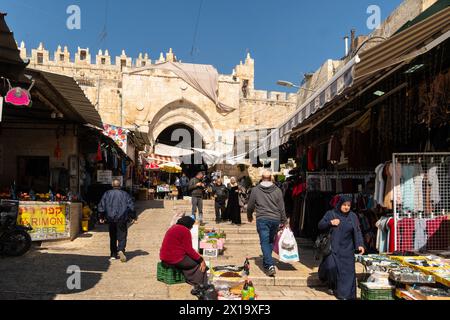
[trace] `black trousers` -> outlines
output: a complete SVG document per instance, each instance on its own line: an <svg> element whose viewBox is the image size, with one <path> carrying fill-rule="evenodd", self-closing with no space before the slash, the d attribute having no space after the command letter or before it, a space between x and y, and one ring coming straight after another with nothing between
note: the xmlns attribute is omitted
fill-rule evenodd
<svg viewBox="0 0 450 320"><path fill-rule="evenodd" d="M119 222L109 222L110 247L111 252L111 256L116 256L118 252L123 251L121 252L125 252L127 242L128 226L126 221L121 221Z"/></svg>
<svg viewBox="0 0 450 320"><path fill-rule="evenodd" d="M226 208L225 201L215 201L215 206L216 222L220 222L222 218L224 215Z"/></svg>

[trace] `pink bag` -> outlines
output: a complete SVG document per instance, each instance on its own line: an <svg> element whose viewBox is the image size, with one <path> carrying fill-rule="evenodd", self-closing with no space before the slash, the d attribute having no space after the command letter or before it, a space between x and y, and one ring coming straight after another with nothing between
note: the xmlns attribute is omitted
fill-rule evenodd
<svg viewBox="0 0 450 320"><path fill-rule="evenodd" d="M284 230L280 230L275 237L273 248L273 252L275 252L278 256L279 254L279 244L283 231Z"/></svg>

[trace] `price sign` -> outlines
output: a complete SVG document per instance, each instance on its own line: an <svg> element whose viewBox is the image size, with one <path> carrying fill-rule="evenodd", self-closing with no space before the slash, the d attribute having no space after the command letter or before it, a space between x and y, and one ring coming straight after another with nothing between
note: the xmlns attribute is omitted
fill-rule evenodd
<svg viewBox="0 0 450 320"><path fill-rule="evenodd" d="M98 170L97 173L97 182L104 184L112 184L112 171L108 170Z"/></svg>

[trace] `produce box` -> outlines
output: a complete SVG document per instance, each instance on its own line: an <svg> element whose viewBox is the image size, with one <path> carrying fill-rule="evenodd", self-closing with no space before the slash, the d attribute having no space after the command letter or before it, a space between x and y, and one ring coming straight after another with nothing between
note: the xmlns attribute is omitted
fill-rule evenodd
<svg viewBox="0 0 450 320"><path fill-rule="evenodd" d="M200 241L200 249L216 249L223 250L224 248L224 243L225 243L224 239L202 239L204 240Z"/></svg>
<svg viewBox="0 0 450 320"><path fill-rule="evenodd" d="M394 289L396 289L392 286L382 286L374 284L368 283L360 283L361 293L361 299L364 300L394 300Z"/></svg>

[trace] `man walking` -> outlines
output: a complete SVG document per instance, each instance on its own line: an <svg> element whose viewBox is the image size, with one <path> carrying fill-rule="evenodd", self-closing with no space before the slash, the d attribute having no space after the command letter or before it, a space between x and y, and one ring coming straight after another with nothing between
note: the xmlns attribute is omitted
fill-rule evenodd
<svg viewBox="0 0 450 320"><path fill-rule="evenodd" d="M182 195L183 197L188 196L188 194L189 178L185 175L187 174L183 173L181 178L180 180L180 184L182 191Z"/></svg>
<svg viewBox="0 0 450 320"><path fill-rule="evenodd" d="M110 244L111 260L115 260L120 257L121 262L126 262L127 260L125 252L127 242L128 224L130 218L134 223L137 219L133 201L130 195L121 189L121 184L120 180L115 179L112 184L113 188L112 190L106 192L103 196L98 206L99 217L102 224L106 221L109 225Z"/></svg>
<svg viewBox="0 0 450 320"><path fill-rule="evenodd" d="M192 202L192 217L196 220L197 220L196 215L197 208L198 208L200 224L203 225L203 198L205 189L205 185L203 182L204 175L203 172L200 172L190 181L189 186L189 191L191 192Z"/></svg>
<svg viewBox="0 0 450 320"><path fill-rule="evenodd" d="M215 201L216 224L218 224L222 221L222 217L224 217L224 215L226 208L226 201L228 198L228 189L222 182L222 178L217 178L213 185L212 192L212 193L214 197Z"/></svg>
<svg viewBox="0 0 450 320"><path fill-rule="evenodd" d="M272 175L270 171L264 171L262 178L262 182L257 186L252 189L247 210L248 220L251 224L253 221L253 213L256 209L256 221L257 229L260 239L261 248L263 253L263 262L266 273L269 276L274 276L276 273L275 265L273 260L272 253L274 241L276 235L282 225L287 225L287 221L282 191L272 182Z"/></svg>

